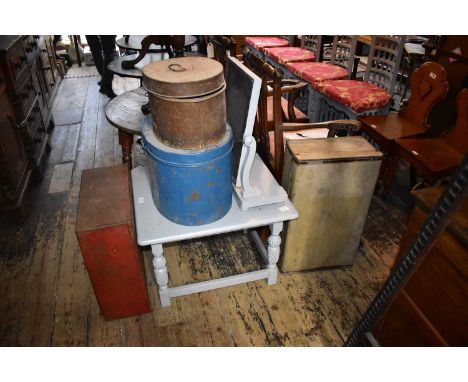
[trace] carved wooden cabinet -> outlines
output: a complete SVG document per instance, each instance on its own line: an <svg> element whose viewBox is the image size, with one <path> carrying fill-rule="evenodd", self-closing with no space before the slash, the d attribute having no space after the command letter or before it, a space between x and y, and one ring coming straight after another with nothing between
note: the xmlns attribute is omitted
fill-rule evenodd
<svg viewBox="0 0 468 382"><path fill-rule="evenodd" d="M21 134L16 124L15 113L6 92L5 81L0 67L0 188L0 209L16 209L20 208L21 202L31 174L31 170Z"/></svg>
<svg viewBox="0 0 468 382"><path fill-rule="evenodd" d="M0 210L21 210L22 200L30 178L40 179L42 175L41 167L44 163L45 153L50 149L49 142L49 133L53 126L51 107L54 94L60 78L47 49L47 53L42 52L42 46L46 46L51 41L50 37L38 36L0 36L0 106Z"/></svg>

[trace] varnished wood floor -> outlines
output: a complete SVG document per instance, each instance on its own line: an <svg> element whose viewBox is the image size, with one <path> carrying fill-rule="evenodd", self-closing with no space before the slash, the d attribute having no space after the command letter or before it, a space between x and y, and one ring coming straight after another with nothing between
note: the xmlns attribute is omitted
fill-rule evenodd
<svg viewBox="0 0 468 382"><path fill-rule="evenodd" d="M407 201L392 193L389 203L374 197L363 236L363 244L352 267L342 269L300 273L288 275L280 274L278 285L268 286L262 281L176 298L171 307L162 309L159 304L149 249L145 247L144 256L149 291L152 302L152 313L137 317L108 322L102 318L88 277L74 232L81 173L83 169L106 166L121 163L121 153L116 130L106 121L104 109L108 99L99 93L95 69L87 67L70 69L60 87L55 102L55 110L71 110L76 115L83 111L81 123L57 126L52 133L52 150L42 182L32 187L26 196L27 220L22 226L5 216L0 217L0 345L5 346L303 346L341 346L388 274L402 234L408 210ZM168 246L166 250L171 284L176 285L210 277L225 276L244 270L258 269L261 262L249 235L238 233L199 240L194 240ZM138 81L115 77L114 88L118 94L138 86ZM138 165L144 161L140 146L135 145L134 162Z"/></svg>

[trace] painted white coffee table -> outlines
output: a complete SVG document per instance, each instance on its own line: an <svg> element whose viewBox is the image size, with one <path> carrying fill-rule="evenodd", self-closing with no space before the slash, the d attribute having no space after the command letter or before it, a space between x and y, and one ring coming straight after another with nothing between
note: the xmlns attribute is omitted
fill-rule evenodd
<svg viewBox="0 0 468 382"><path fill-rule="evenodd" d="M186 226L173 223L161 215L155 206L151 194L151 190L148 176L145 168L140 166L133 169L131 173L132 180L137 237L138 244L142 246L151 245L153 256L153 263L156 279L159 289L160 302L163 307L171 305L171 298L175 297L267 278L268 285L276 284L278 270L276 264L280 254L281 233L283 226L283 222L298 218L298 213L287 198L282 202L255 207L242 210L239 202L233 194L231 210L222 219L209 224L197 226ZM173 287L168 287L168 271L163 251L163 244L224 233L249 229L270 225L271 234L268 239L268 245L266 249L257 234L253 232L254 240L266 262L266 268L259 270L222 278ZM258 156L256 156L251 176L255 179L268 178L263 184L267 185L269 194L284 194L284 190L280 187Z"/></svg>

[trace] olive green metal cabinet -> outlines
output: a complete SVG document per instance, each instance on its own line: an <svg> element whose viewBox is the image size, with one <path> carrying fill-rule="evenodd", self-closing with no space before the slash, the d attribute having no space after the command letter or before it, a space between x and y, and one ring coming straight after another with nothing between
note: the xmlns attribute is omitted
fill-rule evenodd
<svg viewBox="0 0 468 382"><path fill-rule="evenodd" d="M290 199L299 213L299 219L287 223L283 242L280 266L283 272L297 271L328 267L351 265L356 254L382 160L382 154L362 137L352 136L320 139L288 140L285 155L282 185L288 193Z"/></svg>

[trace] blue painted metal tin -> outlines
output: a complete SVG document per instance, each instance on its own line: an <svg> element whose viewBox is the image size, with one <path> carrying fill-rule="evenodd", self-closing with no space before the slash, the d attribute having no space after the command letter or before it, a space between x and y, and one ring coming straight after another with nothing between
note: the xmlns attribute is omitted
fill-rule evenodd
<svg viewBox="0 0 468 382"><path fill-rule="evenodd" d="M208 224L221 218L230 210L232 199L232 148L233 144L231 128L227 127L224 138L215 145L197 150L176 149L163 144L156 136L152 129L151 119L147 117L143 122L142 129L142 141L147 157L153 199L156 206L163 216L176 223L190 226Z"/></svg>

